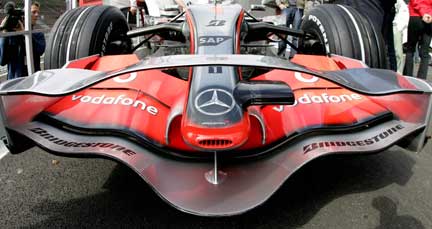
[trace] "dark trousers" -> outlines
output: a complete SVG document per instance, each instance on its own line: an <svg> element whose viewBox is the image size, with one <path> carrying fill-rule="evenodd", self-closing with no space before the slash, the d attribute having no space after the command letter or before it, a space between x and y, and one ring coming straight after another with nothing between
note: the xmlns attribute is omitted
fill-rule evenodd
<svg viewBox="0 0 432 229"><path fill-rule="evenodd" d="M397 71L397 67L396 54L394 43L393 25L393 21L395 17L395 12L396 14L394 7L391 8L393 9L389 12L385 12L383 22L382 28L382 32L385 42L386 45L390 69L394 71Z"/></svg>
<svg viewBox="0 0 432 229"><path fill-rule="evenodd" d="M299 29L301 24L301 20L303 16L304 10L296 7L291 6L282 10L281 13L282 15L286 16L286 26L289 27L292 25L293 30L294 29ZM281 43L280 41L278 55L280 55L285 51L286 47L286 43L282 41ZM292 44L296 47L298 47L298 38L294 36L292 39Z"/></svg>
<svg viewBox="0 0 432 229"><path fill-rule="evenodd" d="M404 75L413 76L413 57L417 44L419 48L419 53L421 60L418 72L417 77L422 79L426 79L428 70L429 58L430 60L429 51L429 46L431 42L431 37L432 33L431 24L424 23L421 17L410 17L408 29L408 37L407 46L406 59L405 66L403 71Z"/></svg>
<svg viewBox="0 0 432 229"><path fill-rule="evenodd" d="M20 35L16 36L6 37L0 38L0 55L1 55L0 59L5 60L3 64L7 64L8 74L6 79L13 79L17 78L22 77L26 70L25 65L25 52L24 37Z"/></svg>

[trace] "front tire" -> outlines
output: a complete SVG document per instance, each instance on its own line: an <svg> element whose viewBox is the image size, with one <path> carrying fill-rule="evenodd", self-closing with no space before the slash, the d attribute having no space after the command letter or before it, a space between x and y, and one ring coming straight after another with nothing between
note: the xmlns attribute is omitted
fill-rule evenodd
<svg viewBox="0 0 432 229"><path fill-rule="evenodd" d="M44 63L45 69L61 68L68 61L96 54L103 55L123 54L130 53L131 41L127 38L126 34L129 29L126 19L120 10L111 6L92 6L90 7L82 7L70 10L66 12L57 20L52 29L50 39L48 40Z"/></svg>
<svg viewBox="0 0 432 229"><path fill-rule="evenodd" d="M375 30L369 20L352 7L341 5L326 4L317 6L309 11L305 16L300 28L311 36L299 40L300 53L319 55L326 55L335 54L361 60L371 68L388 68L384 42L381 33Z"/></svg>

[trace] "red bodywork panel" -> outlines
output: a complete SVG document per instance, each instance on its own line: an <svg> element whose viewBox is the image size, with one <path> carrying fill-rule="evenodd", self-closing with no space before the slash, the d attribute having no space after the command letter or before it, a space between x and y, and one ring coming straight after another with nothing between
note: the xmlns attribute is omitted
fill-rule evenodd
<svg viewBox="0 0 432 229"><path fill-rule="evenodd" d="M175 116L171 116L172 111L179 108L184 110L188 89L188 82L174 77L160 70L148 70L121 76L107 80L82 91L65 97L45 110L55 118L64 122L81 127L127 130L133 131L151 141L174 149L195 152L199 152L185 142L195 141L196 145L205 144L212 140L216 149L230 149L230 144L221 141L226 139L227 132L234 144L241 144L240 150L252 149L273 143L293 134L313 128L345 126L355 125L363 121L372 119L382 114L390 111L400 119L412 122L420 122L427 105L424 98L420 95L398 94L386 96L374 97L360 94L341 87L331 82L311 75L295 72L280 70L273 70L257 77L253 80L264 80L283 81L291 87L295 95L296 101L294 105L286 106L255 106L244 112L244 118L239 124L222 129L214 129L208 128L208 136L214 136L210 140L195 133L192 127L182 128L182 117L181 112ZM125 55L121 57L86 58L80 62L71 63L68 67L77 67L90 66L92 70L110 71L136 63L138 60L135 55ZM332 70L338 70L339 66L352 66L358 63L348 63L349 59L339 58L335 61L327 57L299 55L292 60L299 64L308 62L308 67L317 71ZM262 124L252 113L259 115L264 123Z"/></svg>

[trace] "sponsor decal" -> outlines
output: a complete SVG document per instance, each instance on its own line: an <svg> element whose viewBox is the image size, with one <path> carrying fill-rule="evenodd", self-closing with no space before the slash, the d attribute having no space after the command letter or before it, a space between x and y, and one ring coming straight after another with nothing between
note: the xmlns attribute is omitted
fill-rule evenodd
<svg viewBox="0 0 432 229"><path fill-rule="evenodd" d="M220 89L208 89L199 93L195 100L195 106L198 111L206 115L214 116L221 115L225 114L231 111L235 107L235 102L233 96L227 91Z"/></svg>
<svg viewBox="0 0 432 229"><path fill-rule="evenodd" d="M305 93L302 97L296 98L294 104L288 106L295 106L300 103L301 104L330 104L347 102L348 101L361 100L364 98L360 95L355 93L349 94L334 95L330 95L326 93L322 93L321 95L315 95L311 96ZM276 106L272 109L279 112L281 112L284 110L284 106Z"/></svg>
<svg viewBox="0 0 432 229"><path fill-rule="evenodd" d="M309 15L308 20L312 20L318 27L323 36L323 38L327 53L331 52L330 51L329 44L326 32L324 28L324 27L321 22L317 17L313 15Z"/></svg>
<svg viewBox="0 0 432 229"><path fill-rule="evenodd" d="M214 26L224 26L226 22L225 20L211 20L207 26L209 27Z"/></svg>
<svg viewBox="0 0 432 229"><path fill-rule="evenodd" d="M308 83L314 83L318 81L319 79L318 77L314 76L313 76L310 78L305 78L302 73L298 72L295 72L294 74L295 78L301 82Z"/></svg>
<svg viewBox="0 0 432 229"><path fill-rule="evenodd" d="M222 72L222 67L220 66L210 66L208 69L208 73L211 74L221 74Z"/></svg>
<svg viewBox="0 0 432 229"><path fill-rule="evenodd" d="M399 124L395 126L386 130L371 138L354 141L324 141L312 143L304 146L303 149L303 153L305 154L321 148L347 147L357 147L374 145L382 140L386 139L392 135L405 128L403 125Z"/></svg>
<svg viewBox="0 0 432 229"><path fill-rule="evenodd" d="M127 78L122 78L119 76L118 76L112 79L116 82L119 83L127 83L131 82L137 78L137 73L135 72L132 73L131 72Z"/></svg>
<svg viewBox="0 0 432 229"><path fill-rule="evenodd" d="M82 103L102 104L109 105L116 105L131 106L135 108L139 108L142 110L147 112L152 115L156 115L158 114L158 110L157 108L153 106L149 106L144 102L139 100L135 100L127 97L124 95L118 95L117 97L107 96L104 94L100 96L95 97L87 95L84 96L80 95L74 95L76 94L72 95L72 101L76 101L78 100Z"/></svg>
<svg viewBox="0 0 432 229"><path fill-rule="evenodd" d="M232 38L228 36L200 36L199 39L199 46L216 46Z"/></svg>
<svg viewBox="0 0 432 229"><path fill-rule="evenodd" d="M106 48L108 45L108 38L109 38L111 33L113 29L113 24L111 21L105 33L103 41L102 40L101 55L102 55L106 53Z"/></svg>
<svg viewBox="0 0 432 229"><path fill-rule="evenodd" d="M127 155L127 156L131 156L137 154L134 151L120 145L111 143L97 142L75 142L64 140L54 136L47 131L41 128L33 128L28 130L36 134L57 145L66 147L71 148L107 148L115 150Z"/></svg>

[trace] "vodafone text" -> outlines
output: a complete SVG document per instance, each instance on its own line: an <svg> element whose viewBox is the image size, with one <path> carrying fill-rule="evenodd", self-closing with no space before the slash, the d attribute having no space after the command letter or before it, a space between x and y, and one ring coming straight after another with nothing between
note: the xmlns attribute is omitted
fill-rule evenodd
<svg viewBox="0 0 432 229"><path fill-rule="evenodd" d="M311 96L307 94L303 94L302 96L295 100L294 104L289 106L295 106L299 104L323 104L340 103L349 101L360 100L364 98L361 95L353 93L353 94L331 95L326 94L328 93L323 93L320 95L315 95ZM281 112L284 110L284 106L280 105L282 106L277 106L272 108L276 111Z"/></svg>
<svg viewBox="0 0 432 229"><path fill-rule="evenodd" d="M152 115L156 115L158 114L158 110L157 108L153 106L149 106L144 102L139 100L135 100L127 97L124 95L119 95L116 97L110 97L103 94L103 95L95 97L87 95L84 96L80 95L72 95L72 101L74 101L78 100L83 103L102 104L111 105L115 105L117 104L127 106L132 106L136 108L140 107L142 111L147 111L148 113Z"/></svg>

